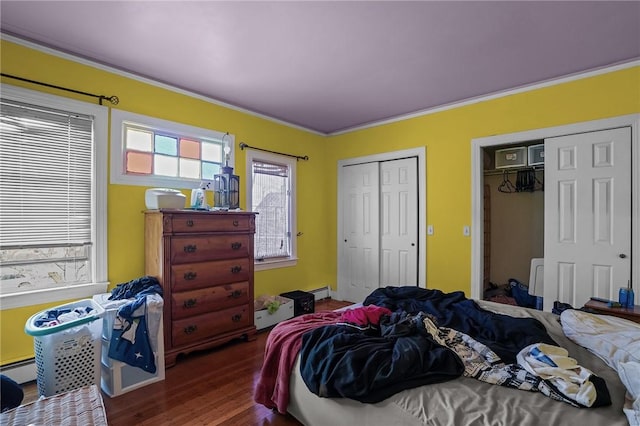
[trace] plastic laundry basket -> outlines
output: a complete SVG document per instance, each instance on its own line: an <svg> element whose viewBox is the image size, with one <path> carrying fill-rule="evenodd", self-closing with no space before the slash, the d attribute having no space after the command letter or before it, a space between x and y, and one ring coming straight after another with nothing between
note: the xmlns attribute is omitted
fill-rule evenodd
<svg viewBox="0 0 640 426"><path fill-rule="evenodd" d="M39 396L50 396L93 384L100 386L101 370L100 362L101 346L102 318L105 311L101 306L90 299L83 299L69 304L57 306L38 313L29 318L25 326L25 332L34 337L34 347L37 372L37 380ZM94 308L91 313L83 317L56 325L48 327L39 327L34 324L50 310L74 309L87 307Z"/></svg>

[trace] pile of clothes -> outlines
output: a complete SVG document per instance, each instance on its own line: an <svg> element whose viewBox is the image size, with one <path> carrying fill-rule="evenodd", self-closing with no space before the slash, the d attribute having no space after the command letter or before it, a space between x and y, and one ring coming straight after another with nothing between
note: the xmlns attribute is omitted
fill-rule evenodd
<svg viewBox="0 0 640 426"><path fill-rule="evenodd" d="M163 291L156 277L146 276L118 285L112 290L109 300L115 301L128 300L119 306L116 317L114 321L108 355L109 357L142 369L150 373L156 373L154 348L157 348L157 336L161 315L149 315L151 310L161 313L163 304Z"/></svg>
<svg viewBox="0 0 640 426"><path fill-rule="evenodd" d="M91 306L86 307L80 307L72 309L70 308L61 308L44 311L39 317L34 320L34 325L37 327L52 327L91 315L94 310Z"/></svg>

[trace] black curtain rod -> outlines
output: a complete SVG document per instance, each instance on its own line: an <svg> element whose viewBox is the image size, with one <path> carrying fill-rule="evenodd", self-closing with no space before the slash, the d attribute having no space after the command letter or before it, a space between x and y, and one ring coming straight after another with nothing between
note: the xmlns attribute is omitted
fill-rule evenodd
<svg viewBox="0 0 640 426"><path fill-rule="evenodd" d="M18 80L30 83L44 86L61 90L83 95L93 97L99 99L99 104L102 105L102 101L106 100L110 101L113 105L117 105L119 102L119 98L116 96L111 96L97 95L89 93L67 88L46 83L28 79L4 73L0 73L1 76Z"/></svg>
<svg viewBox="0 0 640 426"><path fill-rule="evenodd" d="M297 161L302 160L308 161L310 157L306 156L300 156L283 153L269 150L260 148L253 147L243 142L242 141L239 145L242 151L246 148L249 148L257 150L285 156L296 158Z"/></svg>

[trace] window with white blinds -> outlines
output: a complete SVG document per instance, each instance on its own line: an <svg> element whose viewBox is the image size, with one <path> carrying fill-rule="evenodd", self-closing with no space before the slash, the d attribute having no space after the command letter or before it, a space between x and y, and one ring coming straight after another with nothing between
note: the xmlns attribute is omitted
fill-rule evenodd
<svg viewBox="0 0 640 426"><path fill-rule="evenodd" d="M295 260L295 176L295 161L283 156L262 153L254 150L247 150L247 163L251 178L248 187L251 211L257 212L254 245L256 264L258 268L262 265L270 265L270 267L285 266L291 266L290 262Z"/></svg>
<svg viewBox="0 0 640 426"><path fill-rule="evenodd" d="M20 247L74 246L91 244L92 117L52 110L3 99L0 101L2 130L0 134L0 182L0 245L2 249Z"/></svg>
<svg viewBox="0 0 640 426"><path fill-rule="evenodd" d="M96 282L96 238L101 238L104 233L99 231L96 207L97 169L106 169L95 164L96 152L96 124L94 115L52 107L46 103L31 103L13 99L3 94L0 100L0 295L31 292L35 290L52 289ZM99 241L100 250L99 275L105 276L106 260L105 241ZM101 127L103 133L106 129L106 114ZM106 134L101 137L106 141Z"/></svg>

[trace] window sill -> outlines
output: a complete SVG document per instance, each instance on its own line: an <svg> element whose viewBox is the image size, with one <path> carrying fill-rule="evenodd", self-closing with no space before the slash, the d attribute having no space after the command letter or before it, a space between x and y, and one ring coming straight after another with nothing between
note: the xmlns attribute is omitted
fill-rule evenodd
<svg viewBox="0 0 640 426"><path fill-rule="evenodd" d="M290 258L273 260L269 260L259 261L254 262L254 271L259 271L280 268L296 266L298 258Z"/></svg>
<svg viewBox="0 0 640 426"><path fill-rule="evenodd" d="M109 282L106 282L78 285L56 289L48 289L23 293L16 293L0 295L0 310L12 309L42 304L53 304L64 301L75 299L91 298L94 294L106 293Z"/></svg>

